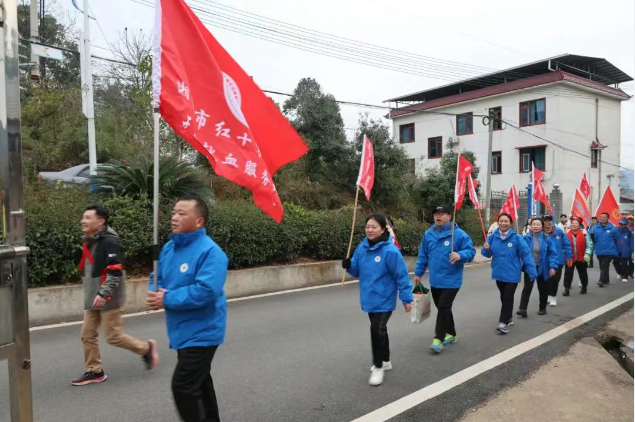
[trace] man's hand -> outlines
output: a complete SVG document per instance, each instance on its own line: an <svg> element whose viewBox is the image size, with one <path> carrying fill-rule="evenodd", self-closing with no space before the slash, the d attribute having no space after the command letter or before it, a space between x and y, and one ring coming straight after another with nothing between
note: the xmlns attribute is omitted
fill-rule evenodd
<svg viewBox="0 0 635 422"><path fill-rule="evenodd" d="M159 310L164 308L164 304L163 300L166 289L159 289L159 292L150 291L148 292L146 300L148 307L152 310Z"/></svg>
<svg viewBox="0 0 635 422"><path fill-rule="evenodd" d="M461 257L460 256L457 252L452 252L450 255L450 262L453 264L459 261L460 261Z"/></svg>
<svg viewBox="0 0 635 422"><path fill-rule="evenodd" d="M410 303L406 304L405 303L404 308L406 313L410 313L412 309L412 304Z"/></svg>
<svg viewBox="0 0 635 422"><path fill-rule="evenodd" d="M104 307L106 303L106 299L99 295L97 295L94 299L92 307L95 309L103 308Z"/></svg>
<svg viewBox="0 0 635 422"><path fill-rule="evenodd" d="M421 284L421 277L415 276L414 279L415 284L417 285Z"/></svg>
<svg viewBox="0 0 635 422"><path fill-rule="evenodd" d="M489 250L490 249L490 245L489 244L486 240L485 243L483 246L484 248Z"/></svg>
<svg viewBox="0 0 635 422"><path fill-rule="evenodd" d="M549 273L550 277L551 277L555 276L556 272L556 270L554 269L550 269Z"/></svg>

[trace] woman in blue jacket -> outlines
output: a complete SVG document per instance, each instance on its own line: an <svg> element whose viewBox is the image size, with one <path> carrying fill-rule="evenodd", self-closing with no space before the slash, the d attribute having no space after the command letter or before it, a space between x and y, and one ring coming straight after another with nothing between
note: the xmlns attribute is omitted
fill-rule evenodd
<svg viewBox="0 0 635 422"><path fill-rule="evenodd" d="M484 246L481 250L482 255L492 259L492 279L495 280L500 293L501 304L498 331L503 334L507 334L509 326L513 324L512 315L514 303L514 295L521 278L521 272L523 268L532 280L537 279L537 273L531 253L522 237L511 228L512 218L508 213L501 213L498 218L498 229L488 237Z"/></svg>
<svg viewBox="0 0 635 422"><path fill-rule="evenodd" d="M627 226L628 222L625 218L619 221L618 236L618 240L616 241L617 255L614 260L614 265L618 275L621 279L623 283L627 283L629 274L629 260L633 254L633 233Z"/></svg>
<svg viewBox="0 0 635 422"><path fill-rule="evenodd" d="M368 313L371 325L371 343L374 365L371 369L369 384L375 386L382 384L384 376L384 371L392 369L390 358L389 341L387 329L387 323L396 307L397 291L406 312L410 312L413 299L412 286L406 264L401 253L392 241L387 228L386 216L379 214L369 216L366 222L366 237L356 249L352 258L343 260L342 265L351 276L359 278L360 303L363 311Z"/></svg>
<svg viewBox="0 0 635 422"><path fill-rule="evenodd" d="M547 280L555 275L558 267L558 253L552 240L543 231L543 221L539 218L533 218L531 225L531 232L523 237L532 255L532 261L535 265L537 270L537 278L533 279L532 274L525 272L524 281L524 286L521 298L520 306L517 314L527 319L527 308L535 280L538 286L539 296L539 315L545 315L548 297L547 284Z"/></svg>

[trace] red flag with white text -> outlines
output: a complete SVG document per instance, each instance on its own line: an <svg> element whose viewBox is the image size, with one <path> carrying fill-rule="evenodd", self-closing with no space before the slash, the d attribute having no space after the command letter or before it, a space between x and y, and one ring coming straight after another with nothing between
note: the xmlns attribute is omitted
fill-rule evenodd
<svg viewBox="0 0 635 422"><path fill-rule="evenodd" d="M599 221L601 213L608 213L610 222L617 226L618 226L621 215L619 204L615 198L615 197L609 185L605 191L594 214Z"/></svg>
<svg viewBox="0 0 635 422"><path fill-rule="evenodd" d="M273 181L273 176L280 167L299 158L309 150L306 144L274 104L223 48L196 16L183 0L156 0L153 57L153 100L164 120L187 142L210 161L215 173L250 190L256 205L278 223L282 220L284 212Z"/></svg>
<svg viewBox="0 0 635 422"><path fill-rule="evenodd" d="M466 186L466 180L468 176L473 172L473 165L466 158L459 154L457 161L457 169L455 189L455 195L454 199L456 210L459 210L461 207L465 196Z"/></svg>
<svg viewBox="0 0 635 422"><path fill-rule="evenodd" d="M479 201L476 191L477 181L473 180L471 175L472 174L468 175L468 191L469 197L471 201L476 209L482 209L482 207Z"/></svg>
<svg viewBox="0 0 635 422"><path fill-rule="evenodd" d="M358 175L357 185L363 189L367 200L370 200L371 196L371 191L374 184L374 152L373 145L368 137L364 136L364 141L360 166L359 177Z"/></svg>
<svg viewBox="0 0 635 422"><path fill-rule="evenodd" d="M500 210L499 214L506 213L512 216L512 221L516 221L518 218L518 209L519 205L518 196L514 184L509 192L505 202Z"/></svg>
<svg viewBox="0 0 635 422"><path fill-rule="evenodd" d="M586 200L587 199L588 199L590 195L591 191L586 175L586 173L584 173L581 182L580 187L580 191Z"/></svg>
<svg viewBox="0 0 635 422"><path fill-rule="evenodd" d="M592 215L588 208L585 200L582 193L576 189L575 192L571 210L571 217L578 217L582 218L585 227L590 227Z"/></svg>
<svg viewBox="0 0 635 422"><path fill-rule="evenodd" d="M533 169L533 198L539 201L545 205L549 212L549 213L553 213L553 209L549 203L548 197L543 185L542 181L543 173L537 168L532 163Z"/></svg>

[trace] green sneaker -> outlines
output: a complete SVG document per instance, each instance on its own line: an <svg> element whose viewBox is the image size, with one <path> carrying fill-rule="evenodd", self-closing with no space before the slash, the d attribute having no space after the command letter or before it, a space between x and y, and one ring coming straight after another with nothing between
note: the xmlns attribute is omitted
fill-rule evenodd
<svg viewBox="0 0 635 422"><path fill-rule="evenodd" d="M438 339L434 339L432 343L429 347L432 350L437 353L440 353L443 347L443 343L442 341Z"/></svg>
<svg viewBox="0 0 635 422"><path fill-rule="evenodd" d="M456 343L457 341L457 340L456 336L453 336L449 334L446 334L444 341L442 342L443 346L445 346Z"/></svg>

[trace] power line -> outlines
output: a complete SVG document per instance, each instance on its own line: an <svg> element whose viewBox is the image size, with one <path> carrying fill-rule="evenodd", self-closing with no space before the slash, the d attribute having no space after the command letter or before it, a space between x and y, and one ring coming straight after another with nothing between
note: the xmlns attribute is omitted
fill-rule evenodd
<svg viewBox="0 0 635 422"><path fill-rule="evenodd" d="M111 53L116 57L116 53L115 53L104 32L97 17L97 16L92 9L89 2L87 2L89 10L95 18L95 20L101 33L104 38L105 41L108 46Z"/></svg>
<svg viewBox="0 0 635 422"><path fill-rule="evenodd" d="M40 42L33 42L33 43L47 47L52 48L58 49L63 51L79 55L79 50L73 50L68 48L47 44ZM120 64L131 66L136 66L132 63L103 57L94 55L91 55L91 58L115 63ZM22 42L26 42L31 43L31 40L27 39L20 38L19 40Z"/></svg>

